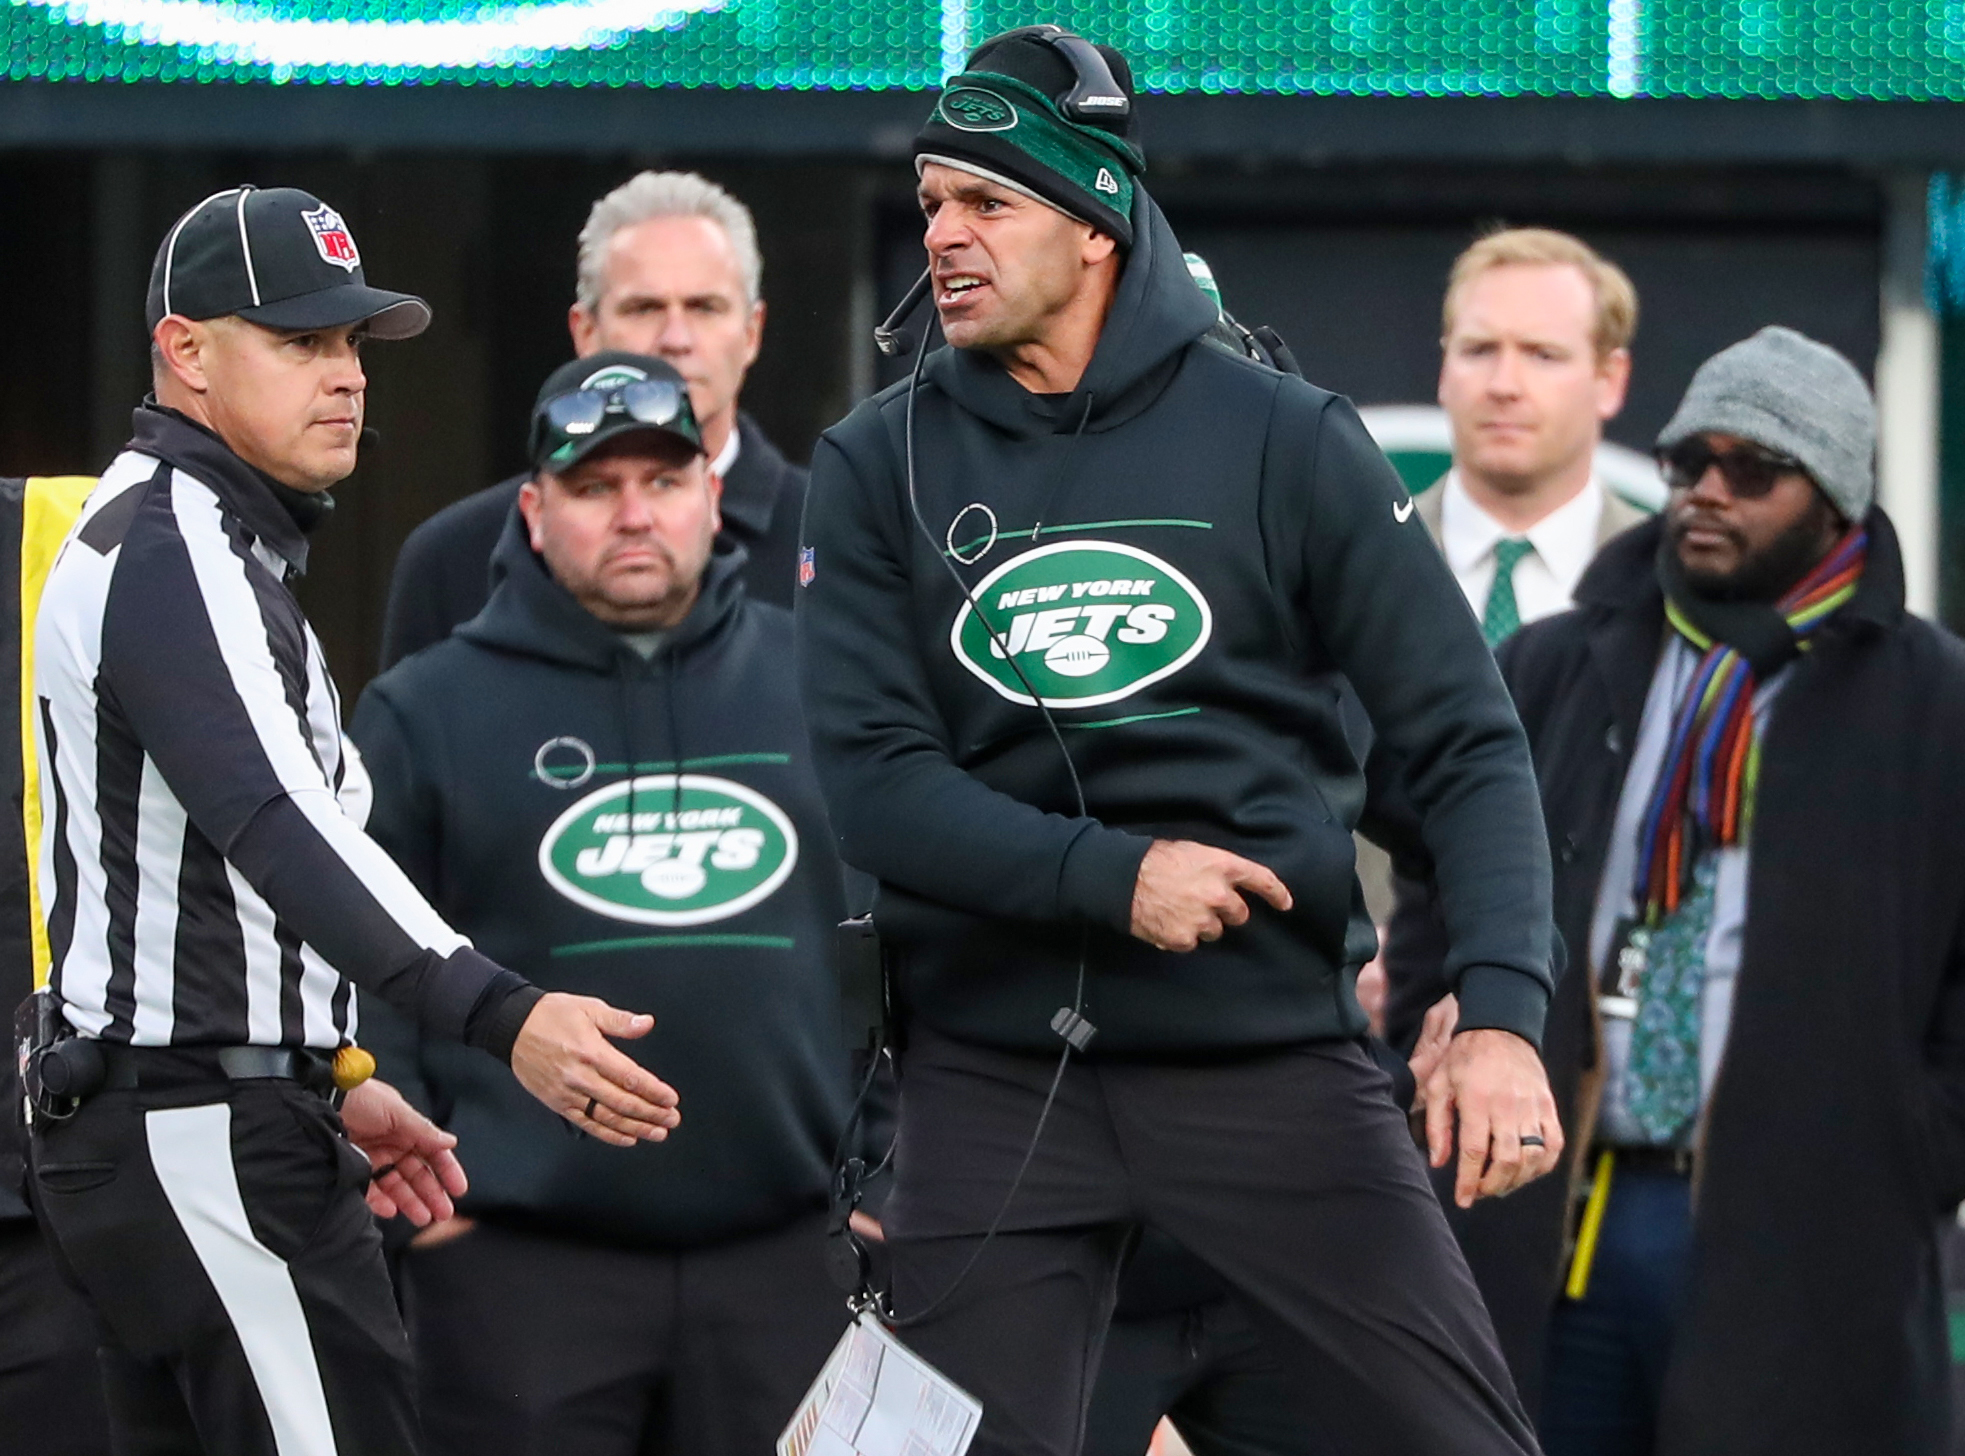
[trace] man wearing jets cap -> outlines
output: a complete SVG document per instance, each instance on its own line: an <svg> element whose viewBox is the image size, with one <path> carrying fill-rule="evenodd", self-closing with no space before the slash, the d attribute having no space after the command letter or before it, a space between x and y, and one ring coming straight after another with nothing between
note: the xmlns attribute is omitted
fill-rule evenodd
<svg viewBox="0 0 1965 1456"><path fill-rule="evenodd" d="M372 1042L409 1097L454 1128L471 1151L474 1185L457 1218L419 1238L402 1260L430 1456L552 1451L558 1456L763 1456L848 1318L824 1258L828 1179L852 1098L832 949L843 908L838 861L814 774L790 661L793 625L783 608L752 599L743 555L717 549L721 496L685 376L660 358L607 350L565 363L544 381L531 415L529 476L493 559L494 584L486 607L448 637L381 674L363 694L352 724L375 783L371 831L445 916L504 964L560 987L655 1004L662 1023L633 1053L689 1087L690 1125L675 1141L629 1154L567 1140L487 1058L424 1036L386 1007L372 1023Z"/></svg>
<svg viewBox="0 0 1965 1456"><path fill-rule="evenodd" d="M430 319L422 299L368 287L355 240L335 209L300 190L234 188L201 201L171 228L155 257L148 301L155 393L135 414L133 440L102 477L48 577L35 632L34 709L44 806L39 880L52 959L48 999L29 1039L31 1195L58 1259L97 1312L115 1448L123 1452L412 1453L416 1442L409 1362L370 1210L430 1222L466 1187L448 1136L405 1104L356 1046L358 984L423 1025L507 1061L525 1088L584 1132L620 1146L664 1138L677 1121L675 1093L606 1040L644 1035L653 1022L588 998L546 993L487 959L444 923L363 830L369 781L342 731L320 647L290 592L332 487L354 469L364 410L363 339L413 337Z"/></svg>
<svg viewBox="0 0 1965 1456"><path fill-rule="evenodd" d="M1166 1233L1228 1283L1335 1449L1400 1455L1534 1452L1534 1438L1385 1075L1366 1053L1354 980L1375 947L1351 848L1367 795L1338 707L1348 680L1383 739L1403 751L1450 926L1464 1017L1426 1091L1433 1157L1444 1163L1458 1129L1461 1198L1502 1194L1547 1171L1562 1143L1536 1047L1555 969L1547 851L1524 734L1474 621L1391 469L1345 400L1203 342L1217 318L1148 194L1123 57L1047 25L986 41L947 85L914 144L934 300L948 345L821 438L814 460L799 605L801 666L822 783L846 860L876 875L901 1024L899 1138L884 1221L894 1274L889 1309L903 1339L983 1404L976 1453L1074 1453L1122 1258L1141 1225Z"/></svg>

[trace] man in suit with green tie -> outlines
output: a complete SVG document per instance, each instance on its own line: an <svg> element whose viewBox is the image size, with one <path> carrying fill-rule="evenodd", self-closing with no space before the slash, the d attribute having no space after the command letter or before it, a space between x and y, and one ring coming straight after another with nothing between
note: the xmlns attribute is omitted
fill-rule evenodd
<svg viewBox="0 0 1965 1456"><path fill-rule="evenodd" d="M1438 544L1493 648L1523 625L1569 608L1577 582L1602 545L1647 516L1611 491L1595 473L1595 457L1605 426L1623 407L1639 306L1627 274L1577 237L1547 229L1517 228L1490 233L1469 246L1454 263L1443 305L1442 363L1437 396L1452 426L1453 466L1438 484L1415 497L1416 512ZM1384 927L1395 902L1391 868L1384 851L1360 838L1359 871L1373 919ZM1359 977L1359 999L1378 1024L1384 1018L1385 980L1376 960Z"/></svg>

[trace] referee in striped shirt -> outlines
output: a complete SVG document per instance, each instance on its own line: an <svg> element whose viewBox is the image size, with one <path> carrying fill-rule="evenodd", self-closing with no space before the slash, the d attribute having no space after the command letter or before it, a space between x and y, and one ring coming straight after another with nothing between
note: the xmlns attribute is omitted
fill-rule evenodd
<svg viewBox="0 0 1965 1456"><path fill-rule="evenodd" d="M531 1093L583 1131L617 1145L661 1139L677 1120L675 1093L606 1040L645 1034L653 1019L536 987L474 952L363 833L368 780L346 739L320 647L289 590L331 488L354 468L365 403L360 341L412 337L430 318L423 300L367 287L354 239L334 209L299 190L236 188L205 199L175 223L156 255L148 298L156 395L135 413L134 439L103 476L49 575L35 632L34 706L45 810L39 874L63 1034L39 1065L66 1073L81 1102L47 1100L31 1126L32 1194L59 1260L100 1316L105 1385L119 1453L249 1456L395 1456L417 1448L408 1356L370 1211L444 1218L464 1182L448 1137L377 1080L359 1082L356 984L439 1034L504 1057Z"/></svg>

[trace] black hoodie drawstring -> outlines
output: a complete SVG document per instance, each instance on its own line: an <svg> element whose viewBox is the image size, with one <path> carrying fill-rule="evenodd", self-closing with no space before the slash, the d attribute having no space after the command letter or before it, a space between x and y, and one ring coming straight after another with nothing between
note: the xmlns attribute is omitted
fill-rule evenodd
<svg viewBox="0 0 1965 1456"><path fill-rule="evenodd" d="M1056 477L1033 526L1031 538L1034 545L1040 536L1045 520L1059 502L1061 493L1070 481L1070 468L1092 412L1095 393L1087 391L1084 409L1067 445L1060 470Z"/></svg>
<svg viewBox="0 0 1965 1456"><path fill-rule="evenodd" d="M663 648L662 655L667 663L666 708L669 757L673 767L671 815L680 815L682 808L681 778L685 762L679 713L679 648L671 646ZM624 653L617 674L624 740L627 756L629 824L634 833L640 763L633 703L633 665Z"/></svg>
<svg viewBox="0 0 1965 1456"><path fill-rule="evenodd" d="M665 654L668 666L667 711L671 757L674 764L672 795L672 813L679 816L682 809L682 796L681 781L685 760L680 725L679 702L679 648L671 647Z"/></svg>
<svg viewBox="0 0 1965 1456"><path fill-rule="evenodd" d="M635 816L639 759L633 698L632 666L626 655L626 644L622 644L622 655L617 657L618 667L616 678L619 689L618 697L621 713L624 746L626 751L626 770L628 777L628 819L630 836L638 831Z"/></svg>

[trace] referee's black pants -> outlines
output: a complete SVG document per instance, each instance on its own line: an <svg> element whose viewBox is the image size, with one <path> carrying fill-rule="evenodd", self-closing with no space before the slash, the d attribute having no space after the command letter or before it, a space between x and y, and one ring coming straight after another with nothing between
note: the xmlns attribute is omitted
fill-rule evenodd
<svg viewBox="0 0 1965 1456"><path fill-rule="evenodd" d="M363 1198L369 1170L325 1100L281 1078L107 1093L91 1098L66 1124L37 1123L31 1146L33 1193L56 1256L93 1306L105 1333L101 1354L114 1453L134 1456L414 1456L416 1431L409 1352L383 1260L380 1234Z"/></svg>
<svg viewBox="0 0 1965 1456"><path fill-rule="evenodd" d="M1237 1295L1334 1452L1352 1456L1518 1456L1538 1450L1483 1308L1383 1074L1355 1043L1318 1044L1242 1059L1194 1064L1115 1061L1073 1062L1008 1219L957 1292L916 1325L907 1321L942 1298L974 1254L1024 1158L1056 1061L962 1046L916 1027L902 1060L896 1186L885 1211L903 1339L984 1403L975 1456L1072 1456L1078 1448L1122 1257L1135 1226L1157 1226L1217 1271Z"/></svg>

